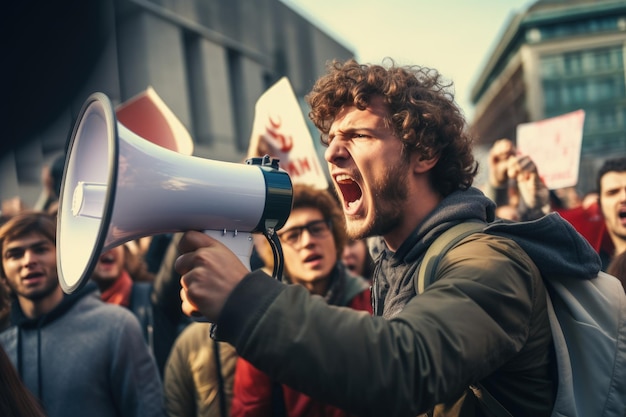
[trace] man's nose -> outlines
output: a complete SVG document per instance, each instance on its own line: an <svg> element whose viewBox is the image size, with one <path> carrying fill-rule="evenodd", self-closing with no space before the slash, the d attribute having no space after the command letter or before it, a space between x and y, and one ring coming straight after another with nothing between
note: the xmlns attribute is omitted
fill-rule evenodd
<svg viewBox="0 0 626 417"><path fill-rule="evenodd" d="M308 229L304 229L301 233L300 238L300 247L303 248L309 247L314 241L315 237L310 233Z"/></svg>
<svg viewBox="0 0 626 417"><path fill-rule="evenodd" d="M26 266L35 263L36 259L36 254L31 250L27 250L24 252L23 259L23 265Z"/></svg>
<svg viewBox="0 0 626 417"><path fill-rule="evenodd" d="M336 164L336 160L348 158L349 154L346 147L344 142L339 139L334 139L329 143L324 155L325 159L328 163Z"/></svg>

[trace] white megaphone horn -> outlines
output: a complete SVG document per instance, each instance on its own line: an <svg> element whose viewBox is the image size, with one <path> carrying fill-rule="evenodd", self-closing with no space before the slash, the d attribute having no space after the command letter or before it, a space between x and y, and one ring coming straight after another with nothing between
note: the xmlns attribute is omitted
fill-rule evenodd
<svg viewBox="0 0 626 417"><path fill-rule="evenodd" d="M137 135L116 120L115 112L108 97L101 93L93 93L84 104L74 127L68 149L59 202L57 230L57 266L60 284L64 292L71 293L83 286L89 279L101 253L125 242L145 236L191 230L202 230L226 244L248 266L253 243L251 233L272 233L282 227L290 214L292 202L292 185L288 174L278 167L278 161L267 157L250 159L244 164L231 163L184 155L157 145Z"/></svg>

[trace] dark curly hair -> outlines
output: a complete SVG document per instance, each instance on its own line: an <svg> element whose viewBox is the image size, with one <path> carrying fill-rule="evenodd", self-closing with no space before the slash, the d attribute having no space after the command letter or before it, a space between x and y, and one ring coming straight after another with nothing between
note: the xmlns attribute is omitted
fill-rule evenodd
<svg viewBox="0 0 626 417"><path fill-rule="evenodd" d="M363 111L375 97L382 97L389 110L389 117L385 122L402 141L407 155L417 151L423 159L440 158L431 171L430 182L441 195L446 196L458 189L464 190L471 186L478 169L478 165L472 153L472 142L465 130L465 119L451 92L452 83L445 83L437 70L418 66L397 66L392 59L384 60L390 65L362 65L351 59L345 62L333 61L328 64L328 73L317 81L306 99L311 108L309 116L321 133L322 143L327 144L330 127L337 114L345 107L354 106Z"/></svg>
<svg viewBox="0 0 626 417"><path fill-rule="evenodd" d="M617 172L619 173L626 172L626 157L618 157L605 160L598 172L596 179L596 189L599 194L600 198L602 193L601 186L601 181L604 176L605 175L610 172Z"/></svg>

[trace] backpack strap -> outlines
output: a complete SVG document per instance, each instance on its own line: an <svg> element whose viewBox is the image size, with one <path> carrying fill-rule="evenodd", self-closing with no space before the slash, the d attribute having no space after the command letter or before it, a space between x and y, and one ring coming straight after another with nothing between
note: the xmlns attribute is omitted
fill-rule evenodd
<svg viewBox="0 0 626 417"><path fill-rule="evenodd" d="M483 222L473 220L460 223L446 230L434 240L427 250L419 267L417 280L415 281L416 293L419 294L423 293L424 289L434 281L435 274L440 260L444 257L447 252L468 236L474 233L482 231L486 224ZM496 417L513 417L479 382L469 386L474 396L479 402L481 409L489 415Z"/></svg>
<svg viewBox="0 0 626 417"><path fill-rule="evenodd" d="M464 238L476 232L482 231L485 227L485 223L477 220L463 222L449 228L436 238L427 250L419 267L417 280L415 282L415 289L417 294L421 294L433 281L435 276L435 272L440 260L448 251L459 243Z"/></svg>

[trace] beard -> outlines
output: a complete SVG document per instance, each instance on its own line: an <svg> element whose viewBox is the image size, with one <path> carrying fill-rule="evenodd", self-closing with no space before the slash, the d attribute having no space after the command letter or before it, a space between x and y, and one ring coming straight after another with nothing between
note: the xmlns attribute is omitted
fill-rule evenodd
<svg viewBox="0 0 626 417"><path fill-rule="evenodd" d="M9 283L8 282L8 287L18 296L24 297L24 298L35 302L47 298L48 296L56 291L59 285L57 280L53 280L46 283L43 287L36 290L30 291L23 291Z"/></svg>
<svg viewBox="0 0 626 417"><path fill-rule="evenodd" d="M46 298L57 290L57 285L49 285L51 286L47 286L39 291L34 293L29 294L28 298L32 301L38 301Z"/></svg>
<svg viewBox="0 0 626 417"><path fill-rule="evenodd" d="M353 221L347 220L347 234L349 238L354 240L363 239L372 236L384 236L398 226L403 221L403 213L401 208L407 200L407 189L409 164L407 160L403 160L402 163L389 167L381 178L373 182L371 189L373 196L372 200L373 204L372 211L373 218L370 222L359 225Z"/></svg>

